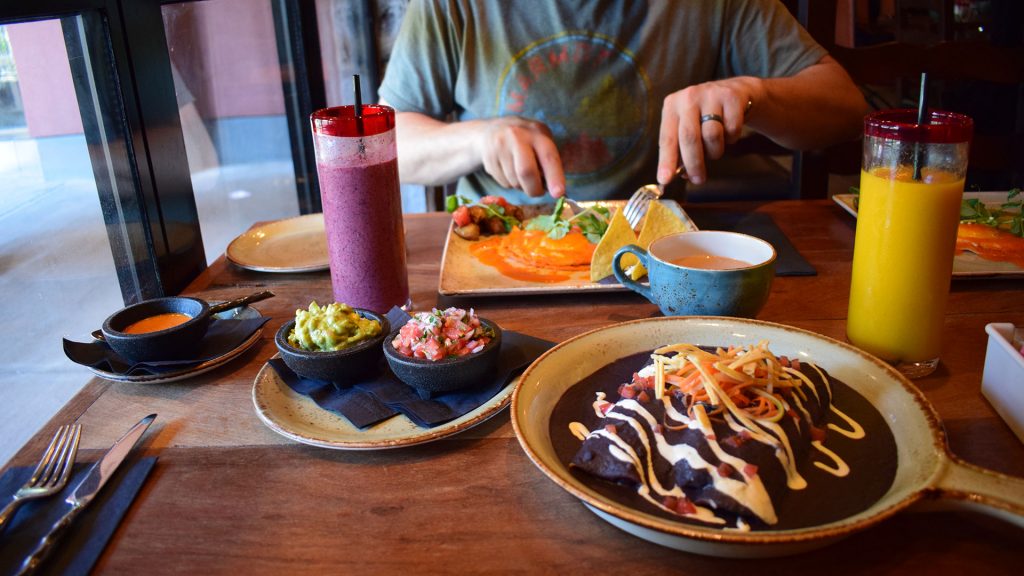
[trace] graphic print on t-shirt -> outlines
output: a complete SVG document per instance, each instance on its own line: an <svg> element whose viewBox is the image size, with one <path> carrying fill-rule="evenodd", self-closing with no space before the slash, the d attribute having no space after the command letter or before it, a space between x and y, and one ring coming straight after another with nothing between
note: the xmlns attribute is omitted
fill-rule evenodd
<svg viewBox="0 0 1024 576"><path fill-rule="evenodd" d="M567 178L580 183L596 179L627 159L650 128L649 82L645 73L631 53L604 37L590 33L569 32L538 41L516 54L500 78L497 94L497 114L522 116L545 123L551 130L560 152Z"/></svg>

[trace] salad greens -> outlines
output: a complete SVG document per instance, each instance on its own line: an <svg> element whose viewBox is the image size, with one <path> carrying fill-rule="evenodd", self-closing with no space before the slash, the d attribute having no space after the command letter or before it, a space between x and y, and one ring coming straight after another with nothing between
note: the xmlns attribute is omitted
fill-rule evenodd
<svg viewBox="0 0 1024 576"><path fill-rule="evenodd" d="M1001 204L999 208L993 210L987 206L978 198L962 199L960 213L960 223L966 223L981 224L995 228L1002 229L1016 236L1024 237L1024 195L1020 188L1013 188L1008 192L1007 201ZM851 187L848 191L854 195L854 207L857 208L859 203L859 188Z"/></svg>
<svg viewBox="0 0 1024 576"><path fill-rule="evenodd" d="M446 212L453 213L461 206L481 206L486 212L488 217L496 217L502 220L505 225L506 231L510 231L521 224L519 220L507 214L505 209L500 203L492 203L476 202L469 198L459 195L453 195L447 197L445 201Z"/></svg>
<svg viewBox="0 0 1024 576"><path fill-rule="evenodd" d="M606 207L594 205L567 219L563 217L564 197L559 197L551 214L536 217L526 223L525 229L545 231L551 239L561 239L575 226L584 234L591 243L597 244L608 228L610 217L610 212Z"/></svg>
<svg viewBox="0 0 1024 576"><path fill-rule="evenodd" d="M1013 188L1008 194L1006 202L996 209L991 209L978 199L964 199L961 204L960 219L961 223L972 223L985 225L1006 230L1014 235L1024 238L1024 199L1019 188Z"/></svg>
<svg viewBox="0 0 1024 576"><path fill-rule="evenodd" d="M568 218L563 217L565 198L558 198L551 214L538 216L526 222L524 229L545 231L551 239L561 239L574 227L578 228L591 243L598 243L608 227L611 216L609 209L603 206L594 205ZM460 195L454 195L446 198L445 206L448 213L454 213L460 206L479 206L486 210L488 217L498 217L505 223L506 231L522 224L519 220L506 214L505 208L499 203L491 203L477 202Z"/></svg>

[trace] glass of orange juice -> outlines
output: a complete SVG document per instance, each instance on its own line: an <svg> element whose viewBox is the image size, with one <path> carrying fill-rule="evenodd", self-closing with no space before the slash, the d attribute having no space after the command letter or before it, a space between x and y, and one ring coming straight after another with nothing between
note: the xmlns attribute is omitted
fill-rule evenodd
<svg viewBox="0 0 1024 576"><path fill-rule="evenodd" d="M973 121L965 115L940 111L928 111L925 123L919 123L916 109L878 111L866 117L860 190L847 329L849 342L888 362L912 379L930 374L938 365L946 302L948 297L969 145L973 130Z"/></svg>

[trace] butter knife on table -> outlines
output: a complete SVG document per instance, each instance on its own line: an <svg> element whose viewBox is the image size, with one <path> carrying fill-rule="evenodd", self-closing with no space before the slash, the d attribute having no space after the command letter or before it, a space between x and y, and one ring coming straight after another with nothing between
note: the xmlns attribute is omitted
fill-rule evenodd
<svg viewBox="0 0 1024 576"><path fill-rule="evenodd" d="M71 506L70 510L52 526L46 536L42 538L36 548L24 562L18 572L19 576L33 573L48 556L56 544L74 520L93 499L115 472L157 416L156 414L151 414L136 424L108 450L106 454L93 466L85 477L66 500Z"/></svg>

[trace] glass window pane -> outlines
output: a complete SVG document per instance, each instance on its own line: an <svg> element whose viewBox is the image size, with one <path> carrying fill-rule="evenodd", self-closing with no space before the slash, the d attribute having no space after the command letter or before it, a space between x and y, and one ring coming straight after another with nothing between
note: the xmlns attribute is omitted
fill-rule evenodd
<svg viewBox="0 0 1024 576"><path fill-rule="evenodd" d="M4 232L0 237L0 323L11 336L0 350L0 458L1 466L22 444L89 380L90 372L65 358L60 341L61 335L84 341L109 313L124 305L86 143L61 25L58 19L0 26L0 227Z"/></svg>
<svg viewBox="0 0 1024 576"><path fill-rule="evenodd" d="M162 9L182 127L207 259L210 263L223 254L230 241L257 221L273 220L298 215L299 209L282 85L283 77L277 49L272 7L269 0L210 0L204 2L167 4Z"/></svg>

